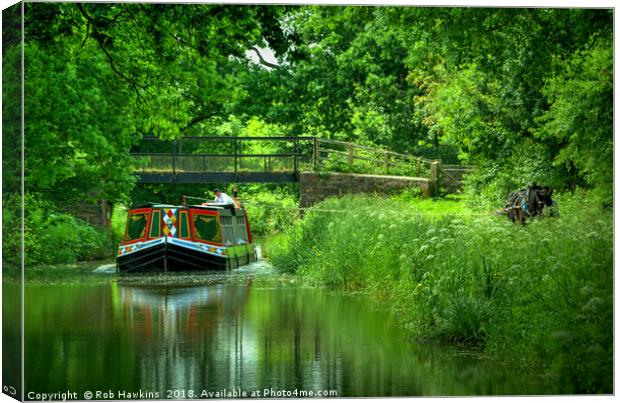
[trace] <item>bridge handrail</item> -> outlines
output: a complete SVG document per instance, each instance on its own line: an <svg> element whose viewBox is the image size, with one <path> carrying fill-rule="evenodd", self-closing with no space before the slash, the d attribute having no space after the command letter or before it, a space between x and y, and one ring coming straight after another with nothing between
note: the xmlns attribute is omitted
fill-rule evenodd
<svg viewBox="0 0 620 403"><path fill-rule="evenodd" d="M258 140L281 141L313 141L317 138L313 136L236 136L187 136L177 139L163 140L154 136L145 136L140 140L153 141L170 141L168 142L177 141L177 142L186 140L193 141L254 141Z"/></svg>
<svg viewBox="0 0 620 403"><path fill-rule="evenodd" d="M243 137L237 136L187 136L179 139L163 140L155 136L144 136L141 140L152 141L240 141L260 141L264 140L271 141L312 141L318 143L339 145L351 148L386 154L397 157L412 160L417 160L426 163L431 163L433 160L411 155L399 153L379 147L366 146L353 143L329 139L313 136L247 136ZM144 153L131 153L135 155ZM180 156L183 153L175 153ZM244 154L236 154L240 156Z"/></svg>
<svg viewBox="0 0 620 403"><path fill-rule="evenodd" d="M327 139L317 137L317 142L320 143L340 145L347 147L351 147L355 149L362 149L368 151L380 153L386 153L392 156L408 159L414 160L418 160L425 163L430 163L434 161L423 157L411 156L412 155L403 154L388 150L378 147L373 147L360 145L353 143L346 142L337 140Z"/></svg>
<svg viewBox="0 0 620 403"><path fill-rule="evenodd" d="M442 164L441 166L442 170L474 170L476 167L473 165L450 164L449 164Z"/></svg>
<svg viewBox="0 0 620 403"><path fill-rule="evenodd" d="M400 175L432 178L436 176L436 169L432 165L438 161L396 152L382 148L311 136L252 136L248 137L228 136L190 136L179 139L162 140L154 136L146 136L142 138L147 142L161 142L165 144L171 143L171 151L141 152L130 153L135 158L151 158L143 172L155 169L166 169L166 165L171 167L173 175L189 169L198 172L206 172L209 160L214 161L230 158L230 166L223 170L237 173L238 169L248 169L241 166L241 162L252 158L264 160L260 169L263 173L272 172L275 166L280 171L283 162L289 171L295 174L299 171L302 165L314 170L327 169L351 172ZM203 152L206 150L194 150L197 152L184 152L182 144L186 141L229 142L232 146L230 150L221 150L226 153ZM279 148L278 152L269 153L259 149L249 155L240 151L245 148L242 143L253 141L270 141L289 144ZM202 168L191 161L203 159Z"/></svg>
<svg viewBox="0 0 620 403"><path fill-rule="evenodd" d="M412 156L410 160L397 159L394 161L390 161L390 164L401 163L409 164L414 163L427 164L433 161L427 162ZM328 149L321 148L320 151L323 151L331 153L345 156L349 156L351 154L347 151L342 151L338 150ZM371 158L357 155L353 155L352 158L356 160L360 160L372 162L377 162L376 158ZM386 153L382 151L377 151L378 154L385 155Z"/></svg>
<svg viewBox="0 0 620 403"><path fill-rule="evenodd" d="M178 157L229 157L246 158L244 157L253 158L276 157L301 157L305 156L309 157L309 155L300 153L296 154L276 154L272 153L268 154L225 154L217 154L195 153L181 153L177 152L173 154L171 153L160 153L154 152L152 153L131 153L131 156L135 156L139 157L143 156L147 157L148 156L170 156L174 155Z"/></svg>

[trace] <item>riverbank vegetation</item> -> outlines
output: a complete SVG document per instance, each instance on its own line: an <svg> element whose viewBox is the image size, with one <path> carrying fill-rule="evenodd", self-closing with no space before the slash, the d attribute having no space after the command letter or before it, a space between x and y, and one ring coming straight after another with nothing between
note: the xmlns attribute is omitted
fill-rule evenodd
<svg viewBox="0 0 620 403"><path fill-rule="evenodd" d="M27 266L74 263L81 261L102 259L110 257L115 240L111 233L100 228L96 228L68 213L60 210L52 203L41 199L27 196L24 203L29 207L24 211L24 261ZM19 267L21 259L21 236L3 236L3 261L7 267ZM3 228L12 229L8 233L13 233L14 229L20 227L20 211L21 200L15 196L3 201Z"/></svg>
<svg viewBox="0 0 620 403"><path fill-rule="evenodd" d="M360 196L328 200L316 206L316 211L311 210L287 232L271 240L266 249L269 259L282 270L327 285L351 291L363 291L398 314L402 324L418 337L473 345L506 364L530 368L552 378L567 393L612 393L613 294L612 212L583 192L558 196L561 207L561 217L533 220L523 227L511 223L504 217L496 217L492 211L468 208L465 203L441 200L408 201Z"/></svg>

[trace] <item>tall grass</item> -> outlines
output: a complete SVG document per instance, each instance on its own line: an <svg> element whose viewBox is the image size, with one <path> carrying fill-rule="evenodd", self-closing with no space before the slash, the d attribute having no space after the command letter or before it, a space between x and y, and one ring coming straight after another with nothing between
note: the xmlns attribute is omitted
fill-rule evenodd
<svg viewBox="0 0 620 403"><path fill-rule="evenodd" d="M398 313L404 326L416 335L451 342L463 342L477 345L490 355L508 364L533 368L555 378L561 391L571 393L612 393L613 325L613 251L612 214L591 202L585 194L560 196L561 217L535 220L522 227L513 224L504 218L467 209L464 202L429 200L418 202L358 196L327 200L308 213L285 233L273 239L266 247L267 256L283 271L297 274L324 284L351 290L363 290Z"/></svg>
<svg viewBox="0 0 620 403"><path fill-rule="evenodd" d="M254 235L262 236L279 232L289 227L297 219L299 214L297 208L297 198L288 192L278 191L270 191L262 190L260 191L248 192L244 206L247 210L251 228Z"/></svg>

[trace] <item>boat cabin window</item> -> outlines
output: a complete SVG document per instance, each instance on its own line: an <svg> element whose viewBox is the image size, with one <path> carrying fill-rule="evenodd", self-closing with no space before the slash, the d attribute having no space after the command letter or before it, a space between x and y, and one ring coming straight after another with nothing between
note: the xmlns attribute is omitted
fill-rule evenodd
<svg viewBox="0 0 620 403"><path fill-rule="evenodd" d="M248 235L246 226L245 217L242 215L238 215L234 218L236 218L236 227L235 225L236 237L237 243L247 243L248 241ZM241 241L243 242L238 242Z"/></svg>
<svg viewBox="0 0 620 403"><path fill-rule="evenodd" d="M233 217L229 216L221 216L221 220L223 232L224 237L223 238L225 245L235 244L235 237L233 225Z"/></svg>
<svg viewBox="0 0 620 403"><path fill-rule="evenodd" d="M179 225L179 237L185 239L189 238L188 214L187 211L181 211L179 217L180 222Z"/></svg>
<svg viewBox="0 0 620 403"><path fill-rule="evenodd" d="M161 214L160 210L154 210L153 213L151 221L151 225L149 235L150 238L159 238L160 236L161 222L160 216Z"/></svg>
<svg viewBox="0 0 620 403"><path fill-rule="evenodd" d="M245 221L245 217L241 215L237 215L235 216L222 216L221 219L223 231L224 239L223 237L225 245L238 244L243 244L248 242L248 238L246 226Z"/></svg>
<svg viewBox="0 0 620 403"><path fill-rule="evenodd" d="M195 238L202 241L211 242L221 243L222 241L219 224L218 221L217 216L212 215L200 214L193 214L193 223L195 231Z"/></svg>
<svg viewBox="0 0 620 403"><path fill-rule="evenodd" d="M148 215L147 211L142 213L129 213L127 221L125 234L124 241L130 241L144 238L146 229L146 226Z"/></svg>

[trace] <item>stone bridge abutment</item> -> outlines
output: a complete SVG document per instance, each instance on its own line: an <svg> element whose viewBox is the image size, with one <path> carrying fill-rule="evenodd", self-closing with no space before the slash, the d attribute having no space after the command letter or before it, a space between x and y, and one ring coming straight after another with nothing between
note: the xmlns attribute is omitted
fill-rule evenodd
<svg viewBox="0 0 620 403"><path fill-rule="evenodd" d="M432 191L431 180L424 178L383 175L376 175L345 173L324 172L299 172L300 199L299 203L301 208L307 208L329 197L345 195L346 194L391 194L400 192L407 189L415 188L419 188L422 194L426 195L430 195Z"/></svg>

